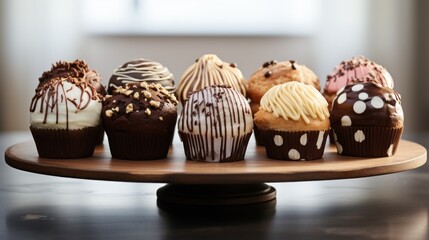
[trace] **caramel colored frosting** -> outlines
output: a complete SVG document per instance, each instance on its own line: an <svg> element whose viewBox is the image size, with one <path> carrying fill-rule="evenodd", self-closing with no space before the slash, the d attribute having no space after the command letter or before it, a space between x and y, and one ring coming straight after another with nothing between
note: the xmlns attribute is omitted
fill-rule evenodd
<svg viewBox="0 0 429 240"><path fill-rule="evenodd" d="M121 86L123 86L128 83L138 83L143 82L159 84L161 85L171 94L175 92L174 78L172 74L168 69L160 63L147 59L137 59L125 63L121 66L115 69L109 81L108 88L108 93L113 94L114 90Z"/></svg>
<svg viewBox="0 0 429 240"><path fill-rule="evenodd" d="M298 122L301 118L307 124L311 123L311 119L318 119L322 121L329 118L328 103L318 91L312 86L295 81L291 81L283 84L277 85L268 90L261 100L260 105L261 110L271 113L276 117L281 117L287 120L291 119Z"/></svg>
<svg viewBox="0 0 429 240"><path fill-rule="evenodd" d="M223 62L220 58L213 54L207 54L196 60L196 62L188 68L182 76L177 88L177 93L179 101L183 104L188 100L190 94L201 89L208 86L219 85L227 85L240 92L244 96L246 96L246 84L243 76L241 72L237 67L236 64Z"/></svg>
<svg viewBox="0 0 429 240"><path fill-rule="evenodd" d="M57 78L68 78L68 77L81 79L88 83L93 85L99 94L106 96L106 91L102 83L102 79L99 73L94 70L90 69L85 61L78 59L72 62L66 61L59 61L52 65L51 69L43 73L39 80L39 87L46 83L52 79Z"/></svg>

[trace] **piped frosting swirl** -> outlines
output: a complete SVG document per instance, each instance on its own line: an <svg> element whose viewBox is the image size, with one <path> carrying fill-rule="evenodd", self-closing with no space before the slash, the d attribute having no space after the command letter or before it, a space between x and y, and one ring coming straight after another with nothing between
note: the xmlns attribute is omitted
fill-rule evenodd
<svg viewBox="0 0 429 240"><path fill-rule="evenodd" d="M277 85L268 90L261 99L260 106L261 110L272 113L276 117L282 117L286 120L293 119L291 120L297 121L302 118L308 125L312 119L310 118L324 120L329 118L328 103L320 93L314 87L298 82L292 81L283 84Z"/></svg>
<svg viewBox="0 0 429 240"><path fill-rule="evenodd" d="M220 58L213 54L206 54L198 59L183 74L177 88L177 93L179 101L183 104L188 100L190 94L203 88L208 86L219 85L227 85L240 92L244 96L246 96L246 85L245 80L241 72L234 63L229 63L223 62Z"/></svg>
<svg viewBox="0 0 429 240"><path fill-rule="evenodd" d="M121 66L114 70L114 72L110 79L108 87L108 93L113 94L114 90L121 86L123 86L128 83L138 83L144 81L148 83L157 83L161 85L171 94L175 92L174 78L172 74L168 69L168 68L157 62L147 59L142 58L127 62Z"/></svg>

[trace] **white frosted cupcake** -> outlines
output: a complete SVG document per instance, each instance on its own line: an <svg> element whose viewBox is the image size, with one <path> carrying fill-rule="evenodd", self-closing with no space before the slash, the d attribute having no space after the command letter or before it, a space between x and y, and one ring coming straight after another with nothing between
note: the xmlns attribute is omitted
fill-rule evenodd
<svg viewBox="0 0 429 240"><path fill-rule="evenodd" d="M83 78L71 76L66 77L54 77L37 87L34 97L32 99L30 107L30 128L40 157L53 158L79 158L92 156L100 129L100 115L102 106L101 97L97 92L94 86L86 82Z"/></svg>
<svg viewBox="0 0 429 240"><path fill-rule="evenodd" d="M184 105L178 124L179 135L183 143L187 159L192 160L210 162L226 162L243 160L249 139L252 133L253 125L253 120L251 110L247 101L243 95L237 91L227 86L210 86L191 94L188 101Z"/></svg>

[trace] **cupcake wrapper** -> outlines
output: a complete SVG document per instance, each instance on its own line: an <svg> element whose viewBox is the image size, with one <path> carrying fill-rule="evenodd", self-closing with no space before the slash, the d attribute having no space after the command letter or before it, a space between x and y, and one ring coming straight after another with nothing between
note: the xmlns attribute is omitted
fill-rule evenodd
<svg viewBox="0 0 429 240"><path fill-rule="evenodd" d="M254 135L256 142L257 145L260 146L264 146L264 142L261 136L260 137L260 132L259 128L255 125L254 126Z"/></svg>
<svg viewBox="0 0 429 240"><path fill-rule="evenodd" d="M97 135L96 144L96 145L100 145L103 144L104 138L104 128L101 124L100 126L100 129Z"/></svg>
<svg viewBox="0 0 429 240"><path fill-rule="evenodd" d="M393 128L370 126L333 126L332 128L335 133L336 144L338 153L342 155L362 157L386 157L395 154L398 144L402 134L403 128Z"/></svg>
<svg viewBox="0 0 429 240"><path fill-rule="evenodd" d="M267 156L272 159L285 160L313 160L322 158L329 130L323 131L286 131L264 130L260 130L260 134L264 142Z"/></svg>
<svg viewBox="0 0 429 240"><path fill-rule="evenodd" d="M93 155L96 143L97 133L98 135L101 127L88 127L76 130L56 129L40 129L29 126L34 139L38 153L40 157L49 158L68 159L90 157Z"/></svg>
<svg viewBox="0 0 429 240"><path fill-rule="evenodd" d="M140 160L153 160L166 158L173 138L175 127L164 131L157 132L156 134L150 134L142 132L134 132L134 133L109 130L106 129L110 150L112 157L117 159Z"/></svg>
<svg viewBox="0 0 429 240"><path fill-rule="evenodd" d="M233 137L221 137L217 138L213 137L199 135L184 133L179 131L179 135L183 144L185 152L186 157L188 160L192 160L206 162L229 162L243 160L244 158L248 143L251 136L252 132L246 134L241 136Z"/></svg>

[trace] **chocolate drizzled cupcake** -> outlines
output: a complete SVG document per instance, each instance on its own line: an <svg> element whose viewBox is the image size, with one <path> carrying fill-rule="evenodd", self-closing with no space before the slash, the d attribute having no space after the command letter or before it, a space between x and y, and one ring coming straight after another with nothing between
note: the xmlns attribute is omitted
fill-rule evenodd
<svg viewBox="0 0 429 240"><path fill-rule="evenodd" d="M130 61L125 63L121 66L115 69L109 81L108 88L108 94L113 94L115 89L121 86L124 87L128 83L138 83L143 82L159 84L165 88L170 94L174 94L175 88L174 78L172 74L168 69L160 63L147 59L142 58Z"/></svg>
<svg viewBox="0 0 429 240"><path fill-rule="evenodd" d="M236 64L224 62L217 56L213 54L206 54L201 57L184 72L178 85L177 92L178 100L184 105L188 99L190 94L201 89L208 86L219 85L226 85L240 92L244 96L246 96L246 82L240 70L238 69Z"/></svg>
<svg viewBox="0 0 429 240"><path fill-rule="evenodd" d="M373 82L348 85L342 90L338 91L337 95L333 102L330 120L338 153L342 155L366 157L381 157L392 156L395 152L402 134L404 117L401 105L401 98L399 94L390 88L382 86Z"/></svg>
<svg viewBox="0 0 429 240"><path fill-rule="evenodd" d="M215 162L227 162L243 160L249 139L252 133L253 121L249 104L243 95L230 87L224 86L210 86L202 89L191 94L184 106L178 123L179 135L183 143L187 159L196 161Z"/></svg>
<svg viewBox="0 0 429 240"><path fill-rule="evenodd" d="M260 102L260 110L254 115L254 121L260 132L261 139L264 143L266 153L269 158L283 160L312 160L322 158L327 136L330 127L328 105L326 101L318 90L311 86L295 81L289 82L274 86L265 93Z"/></svg>
<svg viewBox="0 0 429 240"><path fill-rule="evenodd" d="M60 61L52 65L51 69L43 73L39 80L39 87L54 78L67 78L67 77L80 79L92 85L96 89L97 93L104 97L106 94L106 90L102 83L102 80L100 74L94 70L90 69L86 62L82 60L76 60L72 62L64 61ZM97 140L97 144L102 144L104 137L104 131L101 125Z"/></svg>
<svg viewBox="0 0 429 240"><path fill-rule="evenodd" d="M173 138L177 116L177 101L174 95L170 94L166 89L159 84L142 82L140 83L128 83L123 87L119 87L114 91L113 96L109 97L103 102L102 119L108 138L111 153L113 158L142 160L161 159L166 157Z"/></svg>
<svg viewBox="0 0 429 240"><path fill-rule="evenodd" d="M30 128L40 157L53 158L79 158L92 156L100 129L101 95L97 93L95 87L87 82L79 75L58 75L52 74L50 79L45 78L42 83L38 86L32 99L30 107ZM45 77L51 73L46 73Z"/></svg>
<svg viewBox="0 0 429 240"><path fill-rule="evenodd" d="M250 100L250 106L254 115L259 110L261 98L271 88L276 85L292 81L300 82L314 87L318 90L320 90L320 85L318 77L314 73L314 72L304 65L301 65L292 60L279 62L274 60L263 63L261 67L257 69L255 73L253 73L248 82L247 93ZM255 137L258 145L264 145L259 136L259 131L257 126L255 126Z"/></svg>

